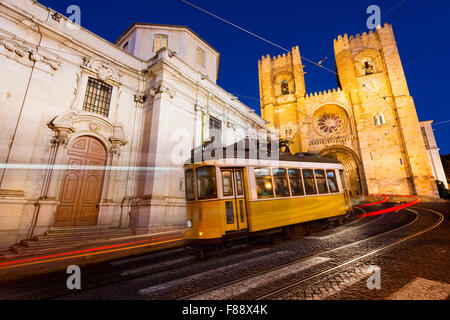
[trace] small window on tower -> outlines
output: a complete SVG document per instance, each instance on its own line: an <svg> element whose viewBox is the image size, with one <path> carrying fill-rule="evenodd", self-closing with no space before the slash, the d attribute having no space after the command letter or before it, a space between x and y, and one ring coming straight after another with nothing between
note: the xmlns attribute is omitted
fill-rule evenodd
<svg viewBox="0 0 450 320"><path fill-rule="evenodd" d="M287 80L282 80L281 85L281 94L284 95L289 94L289 85Z"/></svg>
<svg viewBox="0 0 450 320"><path fill-rule="evenodd" d="M387 124L386 123L384 115L381 111L379 114L374 114L374 122L375 126L379 126Z"/></svg>
<svg viewBox="0 0 450 320"><path fill-rule="evenodd" d="M202 49L198 47L197 50L197 58L196 56L197 64L198 64L204 67L205 67L205 51Z"/></svg>
<svg viewBox="0 0 450 320"><path fill-rule="evenodd" d="M363 73L365 75L373 74L375 72L374 69L374 64L371 58L366 58L361 61L362 65Z"/></svg>
<svg viewBox="0 0 450 320"><path fill-rule="evenodd" d="M154 38L153 52L156 52L162 48L167 47L168 43L168 36L166 35L160 34L156 34Z"/></svg>

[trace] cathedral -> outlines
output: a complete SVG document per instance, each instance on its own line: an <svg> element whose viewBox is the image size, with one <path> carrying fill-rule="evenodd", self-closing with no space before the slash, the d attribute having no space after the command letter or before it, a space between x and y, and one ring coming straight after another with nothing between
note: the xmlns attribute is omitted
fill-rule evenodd
<svg viewBox="0 0 450 320"><path fill-rule="evenodd" d="M289 142L289 149L292 153L303 152L315 152L339 159L345 166L347 182L353 194L404 194L437 197L436 185L413 99L410 94L391 25L386 24L373 31L354 36L343 35L334 40L334 48L338 83L336 88L322 92L307 93L304 78L304 68L298 47L293 47L292 52L275 57L265 56L258 62L261 106L261 116L268 122L268 126L278 132L281 138Z"/></svg>

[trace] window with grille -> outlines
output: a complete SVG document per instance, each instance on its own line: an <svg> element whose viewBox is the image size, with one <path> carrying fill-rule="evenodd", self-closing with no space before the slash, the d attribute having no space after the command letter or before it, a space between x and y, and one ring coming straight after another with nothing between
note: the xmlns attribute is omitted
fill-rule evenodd
<svg viewBox="0 0 450 320"><path fill-rule="evenodd" d="M85 98L83 106L83 110L96 113L108 117L111 99L112 90L112 86L108 84L103 81L93 78L89 78L87 86Z"/></svg>

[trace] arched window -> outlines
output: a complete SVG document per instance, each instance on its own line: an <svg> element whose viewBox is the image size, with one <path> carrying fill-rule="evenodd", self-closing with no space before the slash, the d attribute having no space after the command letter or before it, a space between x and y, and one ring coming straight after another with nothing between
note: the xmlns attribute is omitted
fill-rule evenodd
<svg viewBox="0 0 450 320"><path fill-rule="evenodd" d="M380 111L380 116L379 114L381 124L383 125L386 124L385 118L383 113L381 112Z"/></svg>
<svg viewBox="0 0 450 320"><path fill-rule="evenodd" d="M287 80L282 80L281 83L281 93L282 95L289 94L289 85Z"/></svg>
<svg viewBox="0 0 450 320"><path fill-rule="evenodd" d="M376 113L375 115L374 113L374 124L375 126L379 126L380 125L379 118Z"/></svg>
<svg viewBox="0 0 450 320"><path fill-rule="evenodd" d="M378 126L386 124L385 118L383 113L381 112L378 114L374 114L374 122L375 126Z"/></svg>
<svg viewBox="0 0 450 320"><path fill-rule="evenodd" d="M362 66L362 70L364 75L367 75L372 74L375 72L374 63L372 59L373 58L364 58L361 62Z"/></svg>

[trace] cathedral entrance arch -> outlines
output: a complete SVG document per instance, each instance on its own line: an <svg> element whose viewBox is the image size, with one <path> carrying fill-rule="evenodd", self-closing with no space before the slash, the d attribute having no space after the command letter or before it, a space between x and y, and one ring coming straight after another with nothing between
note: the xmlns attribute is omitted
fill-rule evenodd
<svg viewBox="0 0 450 320"><path fill-rule="evenodd" d="M334 158L338 160L344 165L344 169L346 180L347 185L352 195L359 195L363 193L363 183L361 180L361 166L359 161L355 153L350 149L346 147L342 146L333 146L323 149L320 153L321 155L330 157Z"/></svg>
<svg viewBox="0 0 450 320"><path fill-rule="evenodd" d="M61 202L57 208L54 224L55 227L64 227L87 226L97 224L98 208L102 190L104 171L107 155L106 149L102 143L94 137L88 136L82 136L75 139L69 147L68 154L68 167L65 172L62 181L59 198Z"/></svg>

